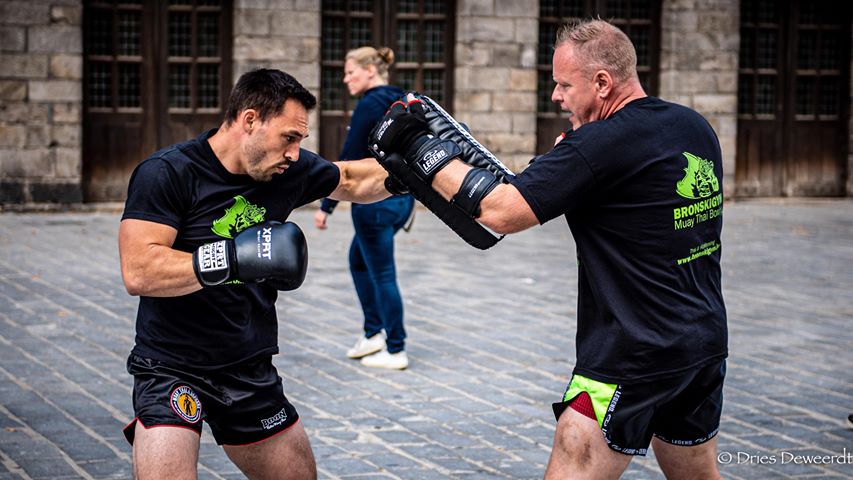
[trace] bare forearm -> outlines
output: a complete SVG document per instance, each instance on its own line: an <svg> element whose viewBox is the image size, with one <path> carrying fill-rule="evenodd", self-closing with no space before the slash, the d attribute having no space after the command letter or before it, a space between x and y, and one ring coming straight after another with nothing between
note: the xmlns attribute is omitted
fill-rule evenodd
<svg viewBox="0 0 853 480"><path fill-rule="evenodd" d="M159 297L169 297L185 295L196 291L202 288L197 279L192 266L192 254L180 251L161 245L150 245L143 255L132 258L123 258L122 271L127 291L132 295Z"/></svg>
<svg viewBox="0 0 853 480"><path fill-rule="evenodd" d="M446 200L450 201L459 189L466 173L472 168L459 160L455 159L450 162L441 170L437 173L433 180L432 188L442 196Z"/></svg>
<svg viewBox="0 0 853 480"><path fill-rule="evenodd" d="M498 233L505 234L518 232L537 225L538 221L529 206L515 187L505 184L500 184L485 197L480 204L480 215L477 219L478 222ZM459 189L467 172L472 168L458 159L451 162L435 175L432 186L443 198L450 201Z"/></svg>
<svg viewBox="0 0 853 480"><path fill-rule="evenodd" d="M339 166L341 176L339 185L328 197L338 200L352 201L358 203L370 203L387 198L390 194L385 188L384 183L387 173L373 158L341 162L334 162Z"/></svg>
<svg viewBox="0 0 853 480"><path fill-rule="evenodd" d="M178 231L171 227L151 222L132 219L122 220L119 230L119 247L122 275L126 290L132 295L167 297L189 294L202 288L195 275L192 264L192 254L172 249Z"/></svg>

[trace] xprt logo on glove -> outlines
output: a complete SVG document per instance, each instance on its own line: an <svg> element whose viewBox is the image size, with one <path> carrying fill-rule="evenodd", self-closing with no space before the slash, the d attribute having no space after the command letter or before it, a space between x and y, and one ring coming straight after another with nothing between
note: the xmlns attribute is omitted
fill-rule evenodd
<svg viewBox="0 0 853 480"><path fill-rule="evenodd" d="M264 258L271 259L272 243L272 227L264 227L258 235L258 241L259 249L258 256Z"/></svg>

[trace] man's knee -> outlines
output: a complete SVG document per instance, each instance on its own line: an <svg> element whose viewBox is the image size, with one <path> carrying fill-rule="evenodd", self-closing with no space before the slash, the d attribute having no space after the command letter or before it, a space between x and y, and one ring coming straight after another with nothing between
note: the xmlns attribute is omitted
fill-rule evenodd
<svg viewBox="0 0 853 480"><path fill-rule="evenodd" d="M658 438L653 438L652 445L657 461L667 478L676 479L716 480L721 478L717 464L717 441L716 437L704 443L693 446L679 446L667 443Z"/></svg>
<svg viewBox="0 0 853 480"><path fill-rule="evenodd" d="M560 418L557 425L557 429L555 439L555 448L558 448L566 457L566 459L580 465L588 464L592 458L592 443L600 433L597 425L593 420L574 415L573 411L567 410Z"/></svg>
<svg viewBox="0 0 853 480"><path fill-rule="evenodd" d="M588 475L594 478L618 478L628 465L632 457L628 455L621 454L610 449L596 420L587 417L571 409L566 409L558 421L553 448L546 475L546 479L566 478L570 475Z"/></svg>

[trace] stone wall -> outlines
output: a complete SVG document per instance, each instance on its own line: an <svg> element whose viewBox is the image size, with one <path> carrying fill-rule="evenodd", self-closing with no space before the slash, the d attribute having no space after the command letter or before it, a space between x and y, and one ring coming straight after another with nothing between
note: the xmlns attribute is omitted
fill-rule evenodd
<svg viewBox="0 0 853 480"><path fill-rule="evenodd" d="M320 47L321 21L319 0L236 0L234 14L233 69L235 83L240 75L252 69L260 67L280 69L292 75L315 95L319 95L320 83ZM309 127L312 133L303 143L303 147L312 150L318 149L319 129L318 118L316 108L309 117Z"/></svg>
<svg viewBox="0 0 853 480"><path fill-rule="evenodd" d="M660 97L693 108L707 118L719 137L722 148L724 176L724 190L728 196L734 192L734 181L737 129L737 98L739 35L739 0L664 0L662 4L660 78Z"/></svg>
<svg viewBox="0 0 853 480"><path fill-rule="evenodd" d="M82 8L80 1L0 1L0 204L67 204L82 202L81 173L82 141L81 111L82 93Z"/></svg>
<svg viewBox="0 0 853 480"><path fill-rule="evenodd" d="M458 0L457 17L454 113L456 117L470 126L473 135L510 168L517 171L525 166L534 154L536 139L536 50L538 39L538 0Z"/></svg>
<svg viewBox="0 0 853 480"><path fill-rule="evenodd" d="M0 0L0 207L11 204L44 205L82 202L82 113L82 2L78 0ZM514 170L522 169L536 149L536 50L538 38L538 0L457 0L454 111L457 117L471 126L473 134ZM737 128L737 69L739 40L739 0L662 0L660 97L692 107L707 117L719 136L723 150L725 191L733 193ZM233 79L255 67L279 68L290 73L314 93L320 94L320 0L234 0ZM851 116L847 182L848 196L853 193L853 121ZM320 126L315 111L310 118L312 134L303 146L316 150Z"/></svg>

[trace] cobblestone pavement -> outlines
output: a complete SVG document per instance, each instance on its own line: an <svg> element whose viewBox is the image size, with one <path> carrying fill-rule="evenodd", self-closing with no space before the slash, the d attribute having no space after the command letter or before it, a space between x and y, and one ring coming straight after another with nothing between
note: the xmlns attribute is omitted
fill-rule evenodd
<svg viewBox="0 0 853 480"><path fill-rule="evenodd" d="M309 239L310 267L305 285L279 299L281 353L275 361L285 381L285 390L300 412L314 448L321 478L478 479L541 478L548 458L555 424L549 405L560 397L573 367L577 278L572 238L562 220L509 237L486 253L468 247L426 211L419 211L413 232L397 236L398 273L405 301L410 369L400 372L369 370L343 355L360 333L361 317L345 261L352 228L347 211L335 215L327 232L312 227L313 209L301 209L291 218L302 225ZM753 201L726 204L723 250L725 294L729 310L731 351L720 440L721 470L726 478L853 478L853 430L846 419L853 409L853 201ZM116 237L119 215L113 213L16 214L0 214L0 479L98 479L131 477L130 449L120 431L131 418L131 379L125 372L125 358L132 345L136 300L125 293L120 279ZM205 431L202 440L199 477L206 479L243 478ZM652 456L634 459L624 479L663 478Z"/></svg>

